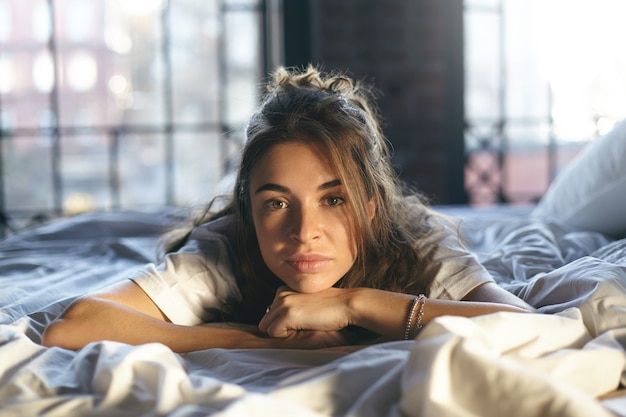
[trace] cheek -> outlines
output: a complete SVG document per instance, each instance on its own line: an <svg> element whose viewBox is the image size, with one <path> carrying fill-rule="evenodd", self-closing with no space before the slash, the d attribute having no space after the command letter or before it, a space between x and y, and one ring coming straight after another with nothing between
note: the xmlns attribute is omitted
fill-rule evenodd
<svg viewBox="0 0 626 417"><path fill-rule="evenodd" d="M346 244L350 249L352 255L355 259L357 254L358 249L355 236L358 234L357 228L354 221L350 216L346 216L346 219L344 220L343 227L346 243Z"/></svg>
<svg viewBox="0 0 626 417"><path fill-rule="evenodd" d="M351 260L353 263L356 259L358 252L358 248L355 240L351 234L346 244L349 247Z"/></svg>
<svg viewBox="0 0 626 417"><path fill-rule="evenodd" d="M333 241L334 241L335 248L338 254L343 254L342 258L344 263L348 263L352 264L356 260L358 252L358 248L355 237L355 231L351 224L344 222L333 229L335 232Z"/></svg>
<svg viewBox="0 0 626 417"><path fill-rule="evenodd" d="M253 218L256 235L260 250L264 258L268 253L269 255L278 242L278 236L280 228L275 221L272 221L266 218L253 216Z"/></svg>

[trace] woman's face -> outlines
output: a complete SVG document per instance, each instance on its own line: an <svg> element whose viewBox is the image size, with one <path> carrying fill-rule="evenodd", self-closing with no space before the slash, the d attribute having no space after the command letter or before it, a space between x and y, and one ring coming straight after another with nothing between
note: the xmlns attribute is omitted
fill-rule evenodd
<svg viewBox="0 0 626 417"><path fill-rule="evenodd" d="M328 162L325 153L320 146L312 143L289 142L272 147L253 167L250 180L251 208L254 225L262 257L271 271L293 290L305 293L314 293L331 287L349 271L356 257L353 220L347 205L345 188ZM370 219L374 213L374 205L370 203Z"/></svg>

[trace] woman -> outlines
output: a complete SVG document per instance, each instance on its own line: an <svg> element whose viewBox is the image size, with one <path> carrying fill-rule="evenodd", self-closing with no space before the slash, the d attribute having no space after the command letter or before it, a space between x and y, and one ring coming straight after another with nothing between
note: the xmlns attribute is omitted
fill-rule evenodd
<svg viewBox="0 0 626 417"><path fill-rule="evenodd" d="M390 163L390 151L379 126L368 89L342 75L323 75L311 66L301 73L278 69L269 85L266 100L250 121L234 193L226 207L214 214L209 208L188 227L169 236L167 254L159 266L148 265L122 283L79 299L44 333L43 344L76 349L96 340L115 340L132 344L160 342L179 352L217 347L234 348L276 347L293 348L317 348L353 343L351 329L363 329L386 340L413 338L424 324L441 315L475 316L499 311L530 312L533 308L496 285L485 269L462 247L452 224L425 207L417 195L405 197ZM245 323L255 326L204 326L211 322Z"/></svg>

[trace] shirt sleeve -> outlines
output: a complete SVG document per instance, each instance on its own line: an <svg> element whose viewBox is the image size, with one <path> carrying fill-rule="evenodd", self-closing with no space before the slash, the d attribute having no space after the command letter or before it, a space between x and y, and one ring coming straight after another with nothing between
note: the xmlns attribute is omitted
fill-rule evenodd
<svg viewBox="0 0 626 417"><path fill-rule="evenodd" d="M436 214L429 216L429 224L432 228L430 232L420 244L422 251L433 251L431 262L439 263L439 268L430 289L430 297L434 298L452 300L460 300L477 287L485 283L494 281L490 274L478 260L476 256L467 250L461 240L457 226L452 219L441 218Z"/></svg>
<svg viewBox="0 0 626 417"><path fill-rule="evenodd" d="M234 272L232 249L225 236L205 231L201 234L194 233L189 241L177 252L168 254L160 264L148 264L130 277L153 301L173 323L183 325L196 325L211 321L220 321L219 312L227 302L239 302L241 298Z"/></svg>

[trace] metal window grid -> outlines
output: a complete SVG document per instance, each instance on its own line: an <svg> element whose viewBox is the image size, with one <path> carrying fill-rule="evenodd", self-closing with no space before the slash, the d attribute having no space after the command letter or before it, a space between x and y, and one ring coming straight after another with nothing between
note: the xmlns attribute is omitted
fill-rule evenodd
<svg viewBox="0 0 626 417"><path fill-rule="evenodd" d="M221 136L221 163L223 172L228 172L236 162L229 153L227 148L240 145L240 139L233 135L234 126L229 125L221 116L217 122L203 123L175 123L173 112L172 72L170 35L171 31L169 15L171 9L170 2L165 2L161 12L160 21L162 35L160 48L164 72L162 89L164 108L164 123L149 124L86 126L61 126L61 105L59 91L59 54L57 42L57 29L55 25L57 8L54 0L47 0L51 32L46 46L54 63L55 81L48 96L50 109L54 115L52 126L25 128L13 128L3 125L0 117L0 239L16 232L20 229L47 219L65 215L63 204L64 193L63 174L61 167L62 145L62 137L77 137L96 134L105 135L107 139L108 165L108 189L111 204L107 207L95 207L101 210L113 210L133 207L122 207L120 196L121 184L119 166L120 140L126 134L161 134L164 138L164 164L165 176L164 202L168 205L174 205L174 134L179 133L215 133ZM3 151L6 141L31 136L41 136L51 138L50 168L53 200L52 207L30 208L21 209L17 208L7 209L5 183L7 176L5 169L8 156ZM255 13L261 23L260 34L262 44L267 47L265 26L267 25L266 1L244 1L239 3L235 0L220 0L219 24L223 25L227 13ZM220 76L219 104L224 103L227 93L224 88L227 72L223 36L219 43L218 55ZM266 68L267 62L263 61L259 73ZM0 94L0 112L3 108L2 94ZM266 49L262 59L269 53Z"/></svg>

